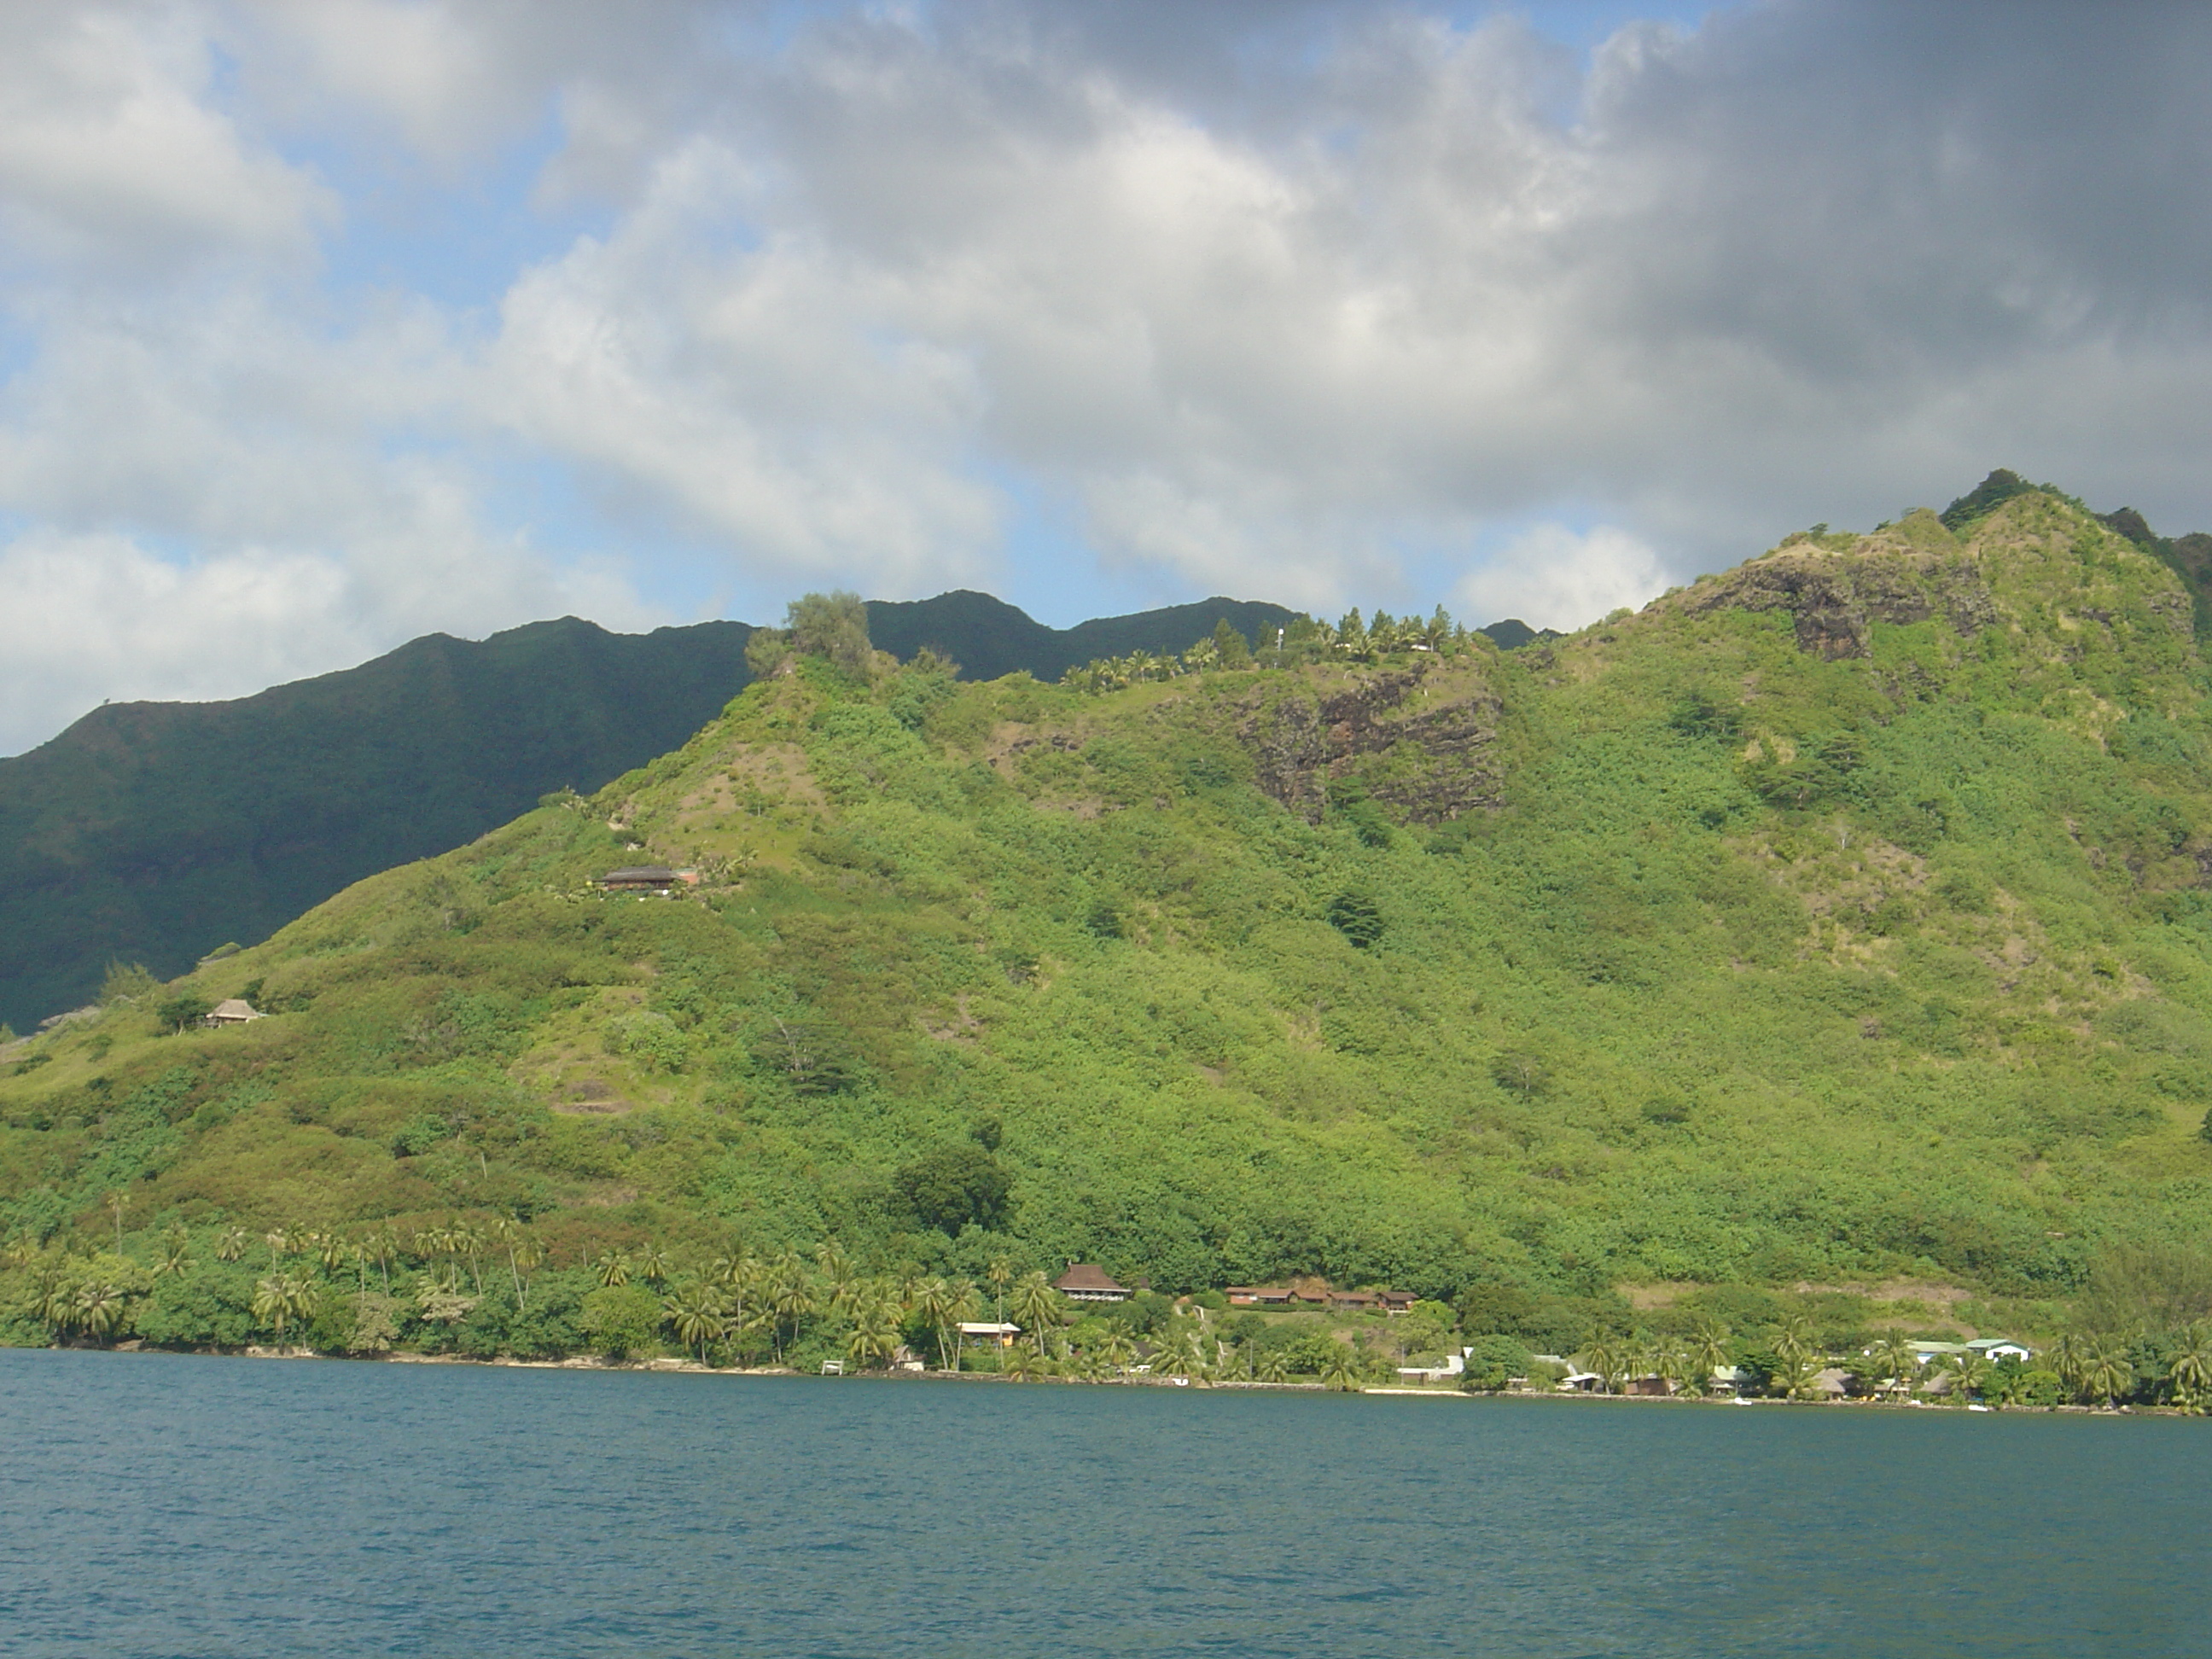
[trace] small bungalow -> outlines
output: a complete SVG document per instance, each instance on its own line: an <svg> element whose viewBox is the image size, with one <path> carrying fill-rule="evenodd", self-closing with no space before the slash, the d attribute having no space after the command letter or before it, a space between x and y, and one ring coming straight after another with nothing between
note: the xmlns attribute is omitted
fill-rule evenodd
<svg viewBox="0 0 2212 1659"><path fill-rule="evenodd" d="M1264 1306L1282 1307L1290 1305L1295 1294L1290 1286L1228 1286L1224 1293L1232 1306Z"/></svg>
<svg viewBox="0 0 2212 1659"><path fill-rule="evenodd" d="M963 1346L1011 1347L1015 1338L1020 1334L1021 1327L1015 1323L1004 1322L963 1322L957 1326Z"/></svg>
<svg viewBox="0 0 2212 1659"><path fill-rule="evenodd" d="M619 868L608 872L601 878L599 885L609 891L648 891L668 892L680 884L687 884L696 878L668 867L655 866L641 866Z"/></svg>
<svg viewBox="0 0 2212 1659"><path fill-rule="evenodd" d="M2010 1358L2023 1363L2033 1358L2034 1351L2023 1344L2009 1339L1984 1338L1969 1341L1966 1346L1970 1352L1978 1354L1993 1363Z"/></svg>
<svg viewBox="0 0 2212 1659"><path fill-rule="evenodd" d="M1923 1367L1939 1360L1960 1358L1970 1351L1966 1344L1931 1340L1914 1340L1908 1344L1917 1364Z"/></svg>
<svg viewBox="0 0 2212 1659"><path fill-rule="evenodd" d="M204 1018L204 1024L210 1028L217 1029L242 1025L264 1017L242 999L232 998L219 1003Z"/></svg>
<svg viewBox="0 0 2212 1659"><path fill-rule="evenodd" d="M1118 1304L1127 1300L1133 1292L1113 1279L1095 1264L1073 1263L1054 1284L1054 1287L1073 1302Z"/></svg>
<svg viewBox="0 0 2212 1659"><path fill-rule="evenodd" d="M1413 1292L1385 1290L1376 1292L1376 1300L1386 1315L1396 1315L1408 1312L1418 1297Z"/></svg>

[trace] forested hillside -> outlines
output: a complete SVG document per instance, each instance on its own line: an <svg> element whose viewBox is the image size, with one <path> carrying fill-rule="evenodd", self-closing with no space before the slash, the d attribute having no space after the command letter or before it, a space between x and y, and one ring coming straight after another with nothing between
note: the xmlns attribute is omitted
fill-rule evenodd
<svg viewBox="0 0 2212 1659"><path fill-rule="evenodd" d="M256 942L354 880L461 844L514 817L550 788L590 788L680 744L747 684L746 623L719 622L622 636L572 617L514 629L478 643L431 635L363 665L225 703L106 705L32 753L0 761L0 1019L22 1028L91 999L110 960L142 961L167 976L228 941ZM871 623L906 656L929 646L989 678L1020 669L1049 678L1093 655L1125 650L1180 651L1226 617L1247 630L1288 619L1280 607L1217 599L1052 630L988 595L954 592L925 602L872 604Z"/></svg>
<svg viewBox="0 0 2212 1659"><path fill-rule="evenodd" d="M19 1240L152 1241L164 1227L359 1231L518 1221L556 1262L651 1248L684 1256L840 1242L862 1260L980 1277L994 1259L1053 1270L1079 1259L1176 1291L1311 1273L1449 1297L1482 1285L1528 1298L1605 1298L1621 1285L1930 1282L2056 1306L2117 1246L2194 1249L2212 1192L2212 754L2189 592L2161 562L2063 498L2033 489L1945 522L1925 510L1867 535L1813 533L1573 636L1507 653L1442 619L1299 623L1254 659L1226 632L1178 660L1133 652L1067 677L958 682L939 660L793 654L679 748L588 795L559 795L472 845L362 882L255 947L160 991L120 982L103 1018L15 1051L0 1089L0 1225ZM697 872L672 898L606 893L595 878L649 859ZM201 1000L243 994L273 1015L240 1030L174 1030Z"/></svg>

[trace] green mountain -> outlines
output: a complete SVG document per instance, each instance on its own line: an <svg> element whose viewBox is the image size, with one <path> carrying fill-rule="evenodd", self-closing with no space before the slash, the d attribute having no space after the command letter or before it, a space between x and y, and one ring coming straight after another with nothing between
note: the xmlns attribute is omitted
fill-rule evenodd
<svg viewBox="0 0 2212 1659"><path fill-rule="evenodd" d="M747 684L745 624L722 621L626 637L572 617L517 628L478 643L429 635L363 665L224 703L106 705L33 752L0 761L0 1019L22 1027L93 998L110 960L141 961L169 976L228 941L256 941L362 877L469 842L563 786L591 789L680 744ZM1071 663L1125 650L1179 651L1226 617L1247 632L1290 618L1279 607L1218 599L1054 630L987 595L955 592L923 603L872 605L871 623L904 653L933 644L988 678L1022 669L1055 678Z"/></svg>
<svg viewBox="0 0 2212 1659"><path fill-rule="evenodd" d="M2188 590L2162 562L2062 497L2031 489L1947 524L1924 510L1868 535L1809 534L1573 637L1504 653L1478 635L1378 619L1351 634L1300 621L1263 667L1200 647L1179 664L1131 656L1068 678L958 683L927 662L854 673L797 657L674 750L587 796L560 796L468 846L363 881L252 948L10 1053L0 1094L0 1228L20 1241L108 1237L149 1261L165 1226L203 1258L214 1228L395 1229L402 1270L440 1226L518 1218L555 1265L664 1249L678 1260L837 1241L862 1261L963 1274L1085 1261L1175 1290L1310 1274L1536 1307L1603 1309L1621 1285L1876 1285L1924 1314L1963 1294L2046 1325L2115 1251L2187 1253L2212 1188L2212 733ZM511 1304L483 1287L467 1343L560 1346ZM228 1295L183 1274L147 1292L171 1340L223 1328L179 1299ZM697 872L671 897L604 890L597 877L651 859ZM244 995L273 1015L241 1029L163 1034L207 1000Z"/></svg>

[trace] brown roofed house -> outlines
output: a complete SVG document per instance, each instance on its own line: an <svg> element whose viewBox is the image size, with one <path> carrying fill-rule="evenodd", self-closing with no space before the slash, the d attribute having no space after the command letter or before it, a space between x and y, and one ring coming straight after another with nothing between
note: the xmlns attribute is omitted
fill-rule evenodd
<svg viewBox="0 0 2212 1659"><path fill-rule="evenodd" d="M1286 1306L1291 1302L1294 1293L1288 1285L1255 1286L1232 1286L1226 1287L1225 1294L1231 1305L1248 1306Z"/></svg>
<svg viewBox="0 0 2212 1659"><path fill-rule="evenodd" d="M1073 1263L1054 1283L1054 1287L1072 1301L1099 1303L1119 1303L1127 1300L1131 1293L1129 1290L1117 1283L1094 1264Z"/></svg>
<svg viewBox="0 0 2212 1659"><path fill-rule="evenodd" d="M221 1001L205 1018L204 1023L210 1027L226 1027L243 1024L264 1017L242 999L234 998Z"/></svg>
<svg viewBox="0 0 2212 1659"><path fill-rule="evenodd" d="M609 890L644 890L667 891L683 880L678 872L665 866L641 866L623 867L611 871L602 877L599 884Z"/></svg>

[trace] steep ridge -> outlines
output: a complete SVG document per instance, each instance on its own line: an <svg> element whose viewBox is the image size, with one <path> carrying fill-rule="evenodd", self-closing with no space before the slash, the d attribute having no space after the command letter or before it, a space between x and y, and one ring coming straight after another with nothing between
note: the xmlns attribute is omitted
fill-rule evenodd
<svg viewBox="0 0 2212 1659"><path fill-rule="evenodd" d="M681 743L746 685L746 623L719 622L622 636L572 617L509 629L478 643L431 635L363 665L220 704L112 704L91 713L40 749L0 762L0 1020L22 1028L93 997L109 960L139 961L169 976L226 941L254 942L356 879L468 842L563 786L588 790ZM1218 599L1054 630L987 595L958 592L915 604L872 604L871 623L904 654L935 644L985 678L1019 671L1055 679L1070 663L1120 648L1180 651L1225 617L1249 632L1289 618L1280 607Z"/></svg>
<svg viewBox="0 0 2212 1659"><path fill-rule="evenodd" d="M1950 528L1925 511L1869 535L1806 535L1624 617L1510 653L1463 633L1431 649L1298 629L1284 668L1207 667L1095 693L1018 678L967 684L885 658L865 681L810 659L748 691L682 746L587 797L562 796L469 847L369 879L172 993L250 997L275 1015L244 1029L164 1036L143 1001L14 1051L0 1088L0 1231L94 1239L119 1192L129 1225L426 1226L441 1216L522 1217L562 1261L660 1240L693 1255L840 1240L866 1260L978 1276L995 1257L1053 1269L1079 1259L1178 1289L1311 1273L1451 1297L1473 1284L1595 1297L1625 1281L1779 1285L1915 1279L2047 1310L2118 1243L2172 1247L2199 1237L2212 1153L2212 730L2186 592L2166 566L2061 496L2031 489ZM594 887L610 866L651 859L696 873L672 898Z"/></svg>

